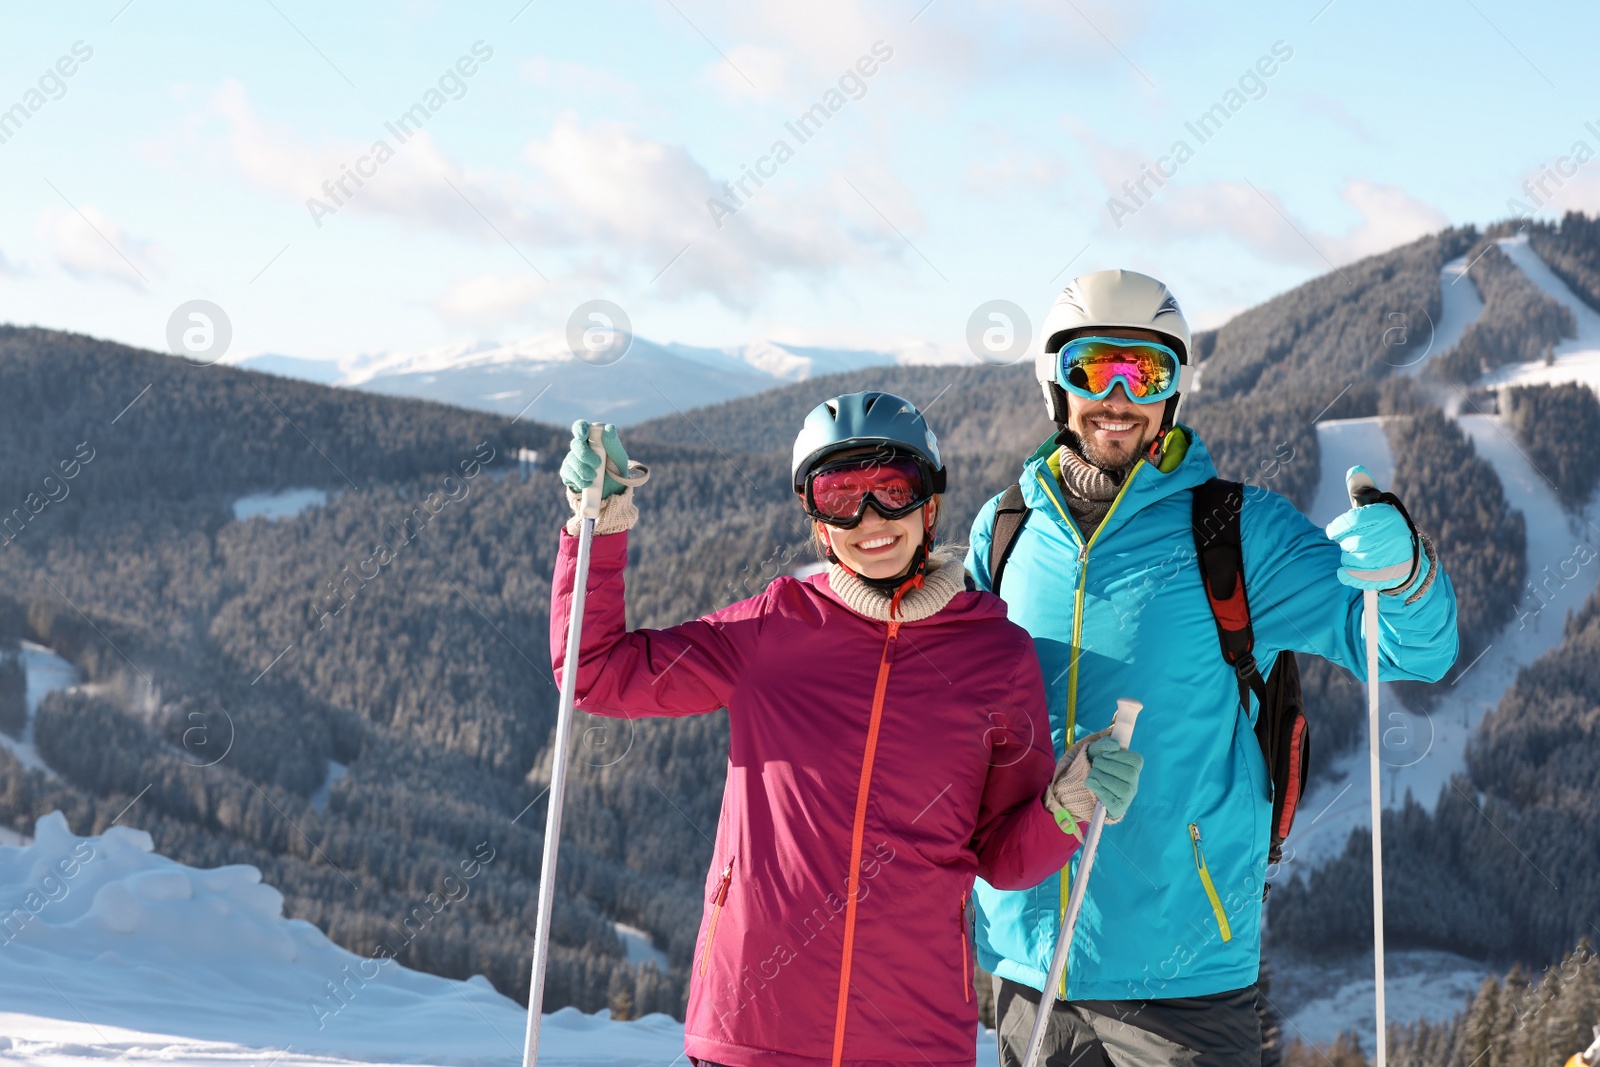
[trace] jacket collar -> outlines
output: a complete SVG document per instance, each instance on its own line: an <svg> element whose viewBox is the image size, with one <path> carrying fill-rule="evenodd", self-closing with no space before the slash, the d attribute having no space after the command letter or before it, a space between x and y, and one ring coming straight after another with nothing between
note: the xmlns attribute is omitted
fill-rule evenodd
<svg viewBox="0 0 1600 1067"><path fill-rule="evenodd" d="M1182 437L1169 443L1169 456L1178 455L1175 463L1170 458L1165 471L1142 459L1130 473L1116 501L1095 534L1096 540L1126 524L1141 510L1169 496L1195 488L1216 475L1216 469L1203 443L1190 427L1178 423L1171 432ZM1025 463L1020 481L1024 501L1030 509L1046 513L1052 521L1068 529L1081 545L1083 538L1073 523L1058 481L1058 471L1055 466L1057 445L1053 438L1042 443Z"/></svg>

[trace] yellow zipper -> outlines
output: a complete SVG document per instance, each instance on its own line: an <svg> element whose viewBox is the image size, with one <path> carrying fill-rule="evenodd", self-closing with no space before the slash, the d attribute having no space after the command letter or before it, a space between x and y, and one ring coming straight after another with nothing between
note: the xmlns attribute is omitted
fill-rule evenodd
<svg viewBox="0 0 1600 1067"><path fill-rule="evenodd" d="M1191 838L1197 870L1204 889L1219 925L1222 941L1225 943L1231 940L1231 928L1205 860L1201 844L1201 834L1197 823L1190 823L1188 827Z"/></svg>
<svg viewBox="0 0 1600 1067"><path fill-rule="evenodd" d="M1073 629L1069 667L1069 682L1064 745L1070 747L1075 727L1076 692L1081 643L1083 608L1086 588L1088 553L1116 510L1145 461L1141 459L1131 471L1093 535L1085 542L1080 532L1042 474L1036 470L1036 476L1079 544L1078 560L1080 567L1079 579L1075 593Z"/></svg>
<svg viewBox="0 0 1600 1067"><path fill-rule="evenodd" d="M1076 695L1089 551L1110 520L1145 461L1141 459L1132 469L1094 533L1085 541L1081 533L1041 472L1036 468L1036 477L1079 544L1078 560L1080 572L1074 599L1074 615L1069 667L1064 747L1071 747L1075 729ZM1060 888L1060 911L1064 922L1070 893L1069 867L1061 871ZM1064 970L1060 995L1066 997L1066 974Z"/></svg>

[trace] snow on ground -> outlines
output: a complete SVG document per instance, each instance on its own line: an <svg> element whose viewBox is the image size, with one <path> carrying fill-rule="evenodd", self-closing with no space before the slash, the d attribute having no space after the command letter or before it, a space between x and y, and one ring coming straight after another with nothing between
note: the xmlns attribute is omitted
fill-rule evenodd
<svg viewBox="0 0 1600 1067"><path fill-rule="evenodd" d="M1285 1034L1319 1044L1329 1044L1341 1030L1354 1029L1370 1053L1375 1035L1375 1010L1373 962L1371 952L1333 962L1274 959L1272 974L1272 1001L1286 1017ZM1449 953L1427 950L1401 950L1385 952L1386 1015L1389 1022L1444 1021L1461 1011L1468 996L1476 992L1484 977L1499 971L1484 964Z"/></svg>
<svg viewBox="0 0 1600 1067"><path fill-rule="evenodd" d="M1351 466L1364 465L1370 470L1380 488L1388 488L1393 479L1394 463L1380 417L1363 418L1320 422L1316 426L1321 457L1318 487L1307 516L1317 525L1324 525L1351 507L1344 477Z"/></svg>
<svg viewBox="0 0 1600 1067"><path fill-rule="evenodd" d="M0 732L0 744L11 751L23 765L53 775L38 753L34 741L34 725L38 705L45 695L54 690L68 688L77 684L78 676L73 665L45 647L29 641L22 641L20 653L26 678L26 722L21 739L13 739ZM12 844L0 837L0 844Z"/></svg>
<svg viewBox="0 0 1600 1067"><path fill-rule="evenodd" d="M1484 303L1475 285L1467 274L1467 257L1464 255L1445 264L1440 271L1441 312L1422 357L1398 369L1414 378L1431 359L1446 352L1458 343L1468 326L1475 322L1483 311Z"/></svg>
<svg viewBox="0 0 1600 1067"><path fill-rule="evenodd" d="M88 1066L121 1057L176 1064L300 1066L342 1061L512 1067L521 1061L526 1012L480 977L456 982L354 954L335 945L311 924L282 917L282 897L248 865L196 870L155 854L148 833L120 826L89 839L74 836L59 812L39 818L31 846L0 850L0 1063ZM682 1026L662 1014L623 1024L568 1008L544 1018L541 1062L555 1067L668 1066L682 1051Z"/></svg>
<svg viewBox="0 0 1600 1067"><path fill-rule="evenodd" d="M348 765L329 759L327 763L327 772L323 784L308 798L310 803L317 812L325 812L331 797L331 790L348 773Z"/></svg>
<svg viewBox="0 0 1600 1067"><path fill-rule="evenodd" d="M1577 337L1557 343L1553 352L1553 362L1547 366L1543 361L1511 364L1500 368L1476 382L1478 386L1556 384L1578 381L1600 394L1600 315L1578 298L1532 249L1525 234L1497 241L1499 247L1544 293L1572 311L1577 329Z"/></svg>
<svg viewBox="0 0 1600 1067"><path fill-rule="evenodd" d="M256 517L276 520L295 516L313 506L325 506L328 499L328 491L314 488L294 488L272 493L260 493L243 496L233 502L232 508L235 519L241 521Z"/></svg>
<svg viewBox="0 0 1600 1067"><path fill-rule="evenodd" d="M647 932L620 922L614 922L614 927L624 947L628 964L637 966L653 962L664 975L670 969L666 953L655 947L650 936Z"/></svg>

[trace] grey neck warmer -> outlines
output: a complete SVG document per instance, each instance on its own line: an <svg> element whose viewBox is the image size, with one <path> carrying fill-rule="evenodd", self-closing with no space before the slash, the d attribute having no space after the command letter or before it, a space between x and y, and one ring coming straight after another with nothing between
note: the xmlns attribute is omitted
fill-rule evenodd
<svg viewBox="0 0 1600 1067"><path fill-rule="evenodd" d="M1109 473L1091 464L1072 449L1064 445L1057 451L1061 476L1060 481L1068 506L1085 539L1092 537L1107 514L1120 489L1120 485Z"/></svg>

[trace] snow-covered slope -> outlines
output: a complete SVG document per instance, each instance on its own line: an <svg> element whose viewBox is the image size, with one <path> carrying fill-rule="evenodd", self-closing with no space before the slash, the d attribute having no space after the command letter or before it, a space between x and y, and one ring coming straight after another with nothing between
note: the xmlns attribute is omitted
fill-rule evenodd
<svg viewBox="0 0 1600 1067"><path fill-rule="evenodd" d="M1467 273L1468 259L1464 255L1445 264L1440 270L1441 311L1422 357L1399 368L1401 373L1416 377L1429 362L1456 345L1468 327L1478 319L1484 308L1484 302Z"/></svg>
<svg viewBox="0 0 1600 1067"><path fill-rule="evenodd" d="M657 343L635 335L622 358L602 366L577 359L563 334L554 332L511 343L468 342L419 351L361 354L335 362L320 362L273 354L241 357L230 362L242 368L386 394L437 400L560 425L585 416L625 424L750 394L819 375L889 364L949 362L960 357L923 342L884 350L822 348L765 340L723 348Z"/></svg>
<svg viewBox="0 0 1600 1067"><path fill-rule="evenodd" d="M47 648L30 641L22 641L20 650L26 681L26 722L21 738L13 739L0 732L0 745L10 750L24 766L40 770L48 775L54 774L39 755L34 743L34 721L40 701L50 692L75 685L78 680L77 672L73 665ZM0 844L9 843L0 839Z"/></svg>
<svg viewBox="0 0 1600 1067"><path fill-rule="evenodd" d="M251 866L193 869L154 853L146 832L115 826L97 837L76 837L59 812L38 819L32 845L0 851L0 1062L71 1064L125 1057L176 1063L277 1063L326 1063L328 1059L412 1064L513 1065L520 1062L526 1013L483 979L448 980L352 953L333 944L311 924L282 917L282 897ZM668 1065L682 1050L682 1026L661 1014L624 1024L566 1009L545 1018L541 1062L553 1065Z"/></svg>
<svg viewBox="0 0 1600 1067"><path fill-rule="evenodd" d="M1465 771L1465 746L1480 720L1514 681L1517 671L1560 643L1566 613L1579 607L1600 579L1600 504L1581 516L1563 511L1549 482L1535 470L1508 427L1495 416L1459 414L1459 391L1440 388L1447 410L1496 472L1510 505L1526 518L1528 578L1513 619L1476 660L1455 664L1444 696L1430 712L1418 715L1401 705L1387 684L1380 689L1384 806L1397 807L1408 794L1430 809L1453 775ZM1374 1021L1371 952L1339 960L1274 958L1274 995L1295 1031L1308 1040L1327 1043L1342 1029L1355 1029L1370 1049ZM1360 746L1334 762L1332 774L1307 795L1288 846L1282 875L1312 869L1343 850L1353 828L1370 826L1370 776L1365 736ZM1491 968L1444 952L1387 952L1386 994L1390 1020L1450 1017ZM1477 384L1583 381L1600 391L1600 317L1580 302L1519 237L1498 244L1539 288L1574 311L1579 336L1557 347L1555 366L1517 364L1502 369ZM1382 486L1390 483L1394 464L1380 418L1319 423L1322 470L1310 518L1322 525L1347 507L1343 475L1350 465L1365 463ZM1441 270L1442 311L1428 359L1450 349L1484 307L1470 281L1459 279L1465 263L1457 259ZM1417 373L1425 360L1403 371Z"/></svg>
<svg viewBox="0 0 1600 1067"><path fill-rule="evenodd" d="M1546 294L1573 313L1578 335L1555 346L1552 362L1548 365L1541 361L1511 364L1500 368L1478 381L1479 386L1555 384L1579 381L1600 394L1600 315L1578 298L1532 249L1525 234L1497 241L1499 248Z"/></svg>
<svg viewBox="0 0 1600 1067"><path fill-rule="evenodd" d="M1469 415L1456 422L1495 469L1511 507L1523 514L1527 526L1529 583L1522 591L1515 618L1476 660L1455 664L1446 693L1429 713L1417 714L1404 707L1387 684L1382 691L1384 805L1398 808L1408 793L1430 810L1452 775L1465 770L1465 746L1485 711L1493 707L1515 679L1517 671L1560 643L1566 613L1577 610L1600 579L1600 530L1594 523L1595 513L1579 517L1563 510L1549 484L1534 470L1509 430L1496 417ZM1334 781L1325 781L1306 796L1294 834L1289 868L1317 866L1342 850L1352 828L1370 826L1368 755L1364 746L1340 757L1333 765ZM1343 475L1348 466L1364 461L1382 485L1389 485L1394 465L1378 418L1322 423L1318 428L1324 464L1311 519L1323 524L1345 509Z"/></svg>
<svg viewBox="0 0 1600 1067"><path fill-rule="evenodd" d="M1273 961L1272 984L1274 1002L1287 1018L1286 1033L1317 1044L1331 1043L1341 1031L1355 1030L1370 1053L1375 1033L1374 969L1370 952L1337 960ZM1419 1020L1445 1021L1461 1011L1469 995L1476 993L1484 978L1500 972L1491 966L1449 953L1427 950L1392 950L1385 953L1386 1016L1390 1023Z"/></svg>

